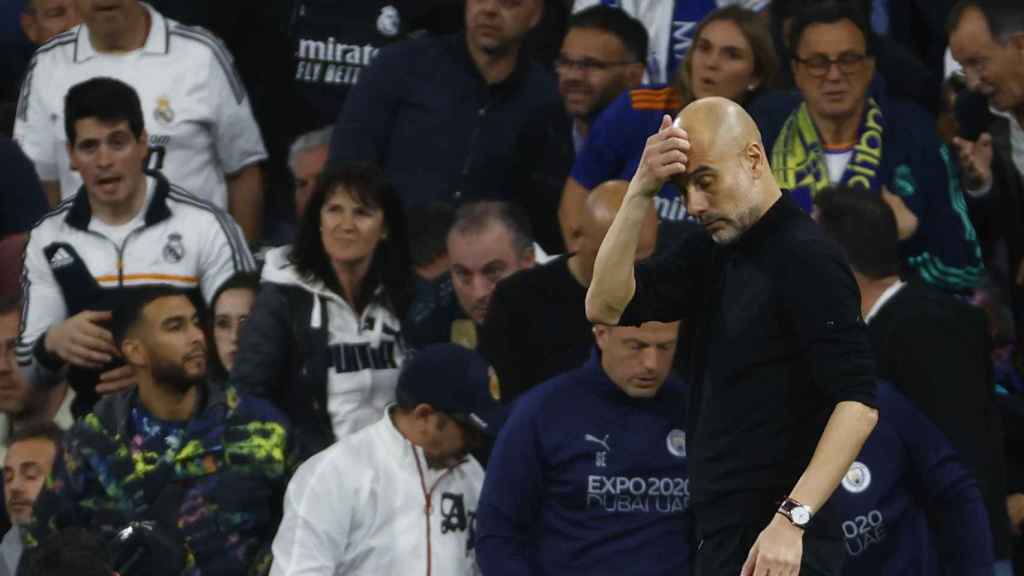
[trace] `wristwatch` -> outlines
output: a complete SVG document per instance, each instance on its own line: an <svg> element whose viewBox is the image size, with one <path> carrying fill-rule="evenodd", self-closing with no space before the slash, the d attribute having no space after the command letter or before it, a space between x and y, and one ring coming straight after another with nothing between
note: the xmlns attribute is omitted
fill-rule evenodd
<svg viewBox="0 0 1024 576"><path fill-rule="evenodd" d="M803 529L807 527L811 520L813 515L811 508L791 498L786 498L781 503L777 512L785 517L795 526Z"/></svg>

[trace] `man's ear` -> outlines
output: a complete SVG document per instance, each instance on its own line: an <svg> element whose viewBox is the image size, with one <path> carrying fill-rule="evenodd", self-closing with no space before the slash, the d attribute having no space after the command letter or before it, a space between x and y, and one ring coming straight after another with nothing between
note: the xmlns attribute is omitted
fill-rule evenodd
<svg viewBox="0 0 1024 576"><path fill-rule="evenodd" d="M69 161L69 165L72 170L76 172L79 170L75 157L73 153L73 143L69 141L66 145L66 150L68 157Z"/></svg>
<svg viewBox="0 0 1024 576"><path fill-rule="evenodd" d="M521 260L521 268L529 268L533 266L536 262L536 252L533 244L523 252Z"/></svg>
<svg viewBox="0 0 1024 576"><path fill-rule="evenodd" d="M602 324L595 324L592 329L597 347L603 352L608 342L610 327Z"/></svg>
<svg viewBox="0 0 1024 576"><path fill-rule="evenodd" d="M1024 32L1019 32L1013 34L1009 40L1008 44L1017 54L1020 59L1017 63L1024 62Z"/></svg>
<svg viewBox="0 0 1024 576"><path fill-rule="evenodd" d="M149 363L147 350L139 338L129 336L124 339L120 346L120 351L127 364L134 366L148 366Z"/></svg>
<svg viewBox="0 0 1024 576"><path fill-rule="evenodd" d="M642 60L638 62L627 66L627 89L635 89L642 85L644 74L646 70L644 61Z"/></svg>
<svg viewBox="0 0 1024 576"><path fill-rule="evenodd" d="M420 403L413 409L412 413L417 421L425 422L431 415L435 413L433 407L428 404Z"/></svg>
<svg viewBox="0 0 1024 576"><path fill-rule="evenodd" d="M766 152L763 147L759 142L752 142L747 145L743 152L742 160L750 171L752 178L756 180L762 178L765 172L768 168L768 164Z"/></svg>
<svg viewBox="0 0 1024 576"><path fill-rule="evenodd" d="M35 17L29 15L26 11L22 11L20 15L20 25L22 30L31 43L35 45L41 44L38 37L39 31Z"/></svg>
<svg viewBox="0 0 1024 576"><path fill-rule="evenodd" d="M546 0L534 0L536 4L534 17L532 18L530 26L530 30L534 29L539 23L543 16L545 9Z"/></svg>

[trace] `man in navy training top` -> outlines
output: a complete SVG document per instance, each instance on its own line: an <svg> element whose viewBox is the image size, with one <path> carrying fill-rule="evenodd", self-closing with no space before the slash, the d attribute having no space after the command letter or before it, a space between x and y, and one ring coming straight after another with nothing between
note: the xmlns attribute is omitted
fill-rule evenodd
<svg viewBox="0 0 1024 576"><path fill-rule="evenodd" d="M594 327L598 349L584 366L541 384L520 398L501 432L489 463L477 516L477 559L485 576L541 574L616 574L687 575L687 523L683 515L688 501L684 391L681 381L669 377L678 334L678 323L649 322L639 327Z"/></svg>

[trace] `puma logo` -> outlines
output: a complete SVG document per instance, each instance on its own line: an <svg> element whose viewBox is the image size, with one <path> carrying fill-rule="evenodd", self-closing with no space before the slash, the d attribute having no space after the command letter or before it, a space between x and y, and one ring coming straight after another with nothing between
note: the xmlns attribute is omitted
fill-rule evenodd
<svg viewBox="0 0 1024 576"><path fill-rule="evenodd" d="M603 447L605 451L610 452L610 447L608 443L610 435L606 435L601 439L595 436L590 434L586 434L584 438L586 441L595 443Z"/></svg>

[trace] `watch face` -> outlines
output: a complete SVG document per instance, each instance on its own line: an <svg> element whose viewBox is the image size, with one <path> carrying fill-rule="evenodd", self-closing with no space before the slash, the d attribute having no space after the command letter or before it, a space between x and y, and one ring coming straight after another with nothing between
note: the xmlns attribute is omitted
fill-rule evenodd
<svg viewBox="0 0 1024 576"><path fill-rule="evenodd" d="M806 508L798 506L794 508L790 511L791 518L795 524L802 526L808 523L810 519L810 515Z"/></svg>

